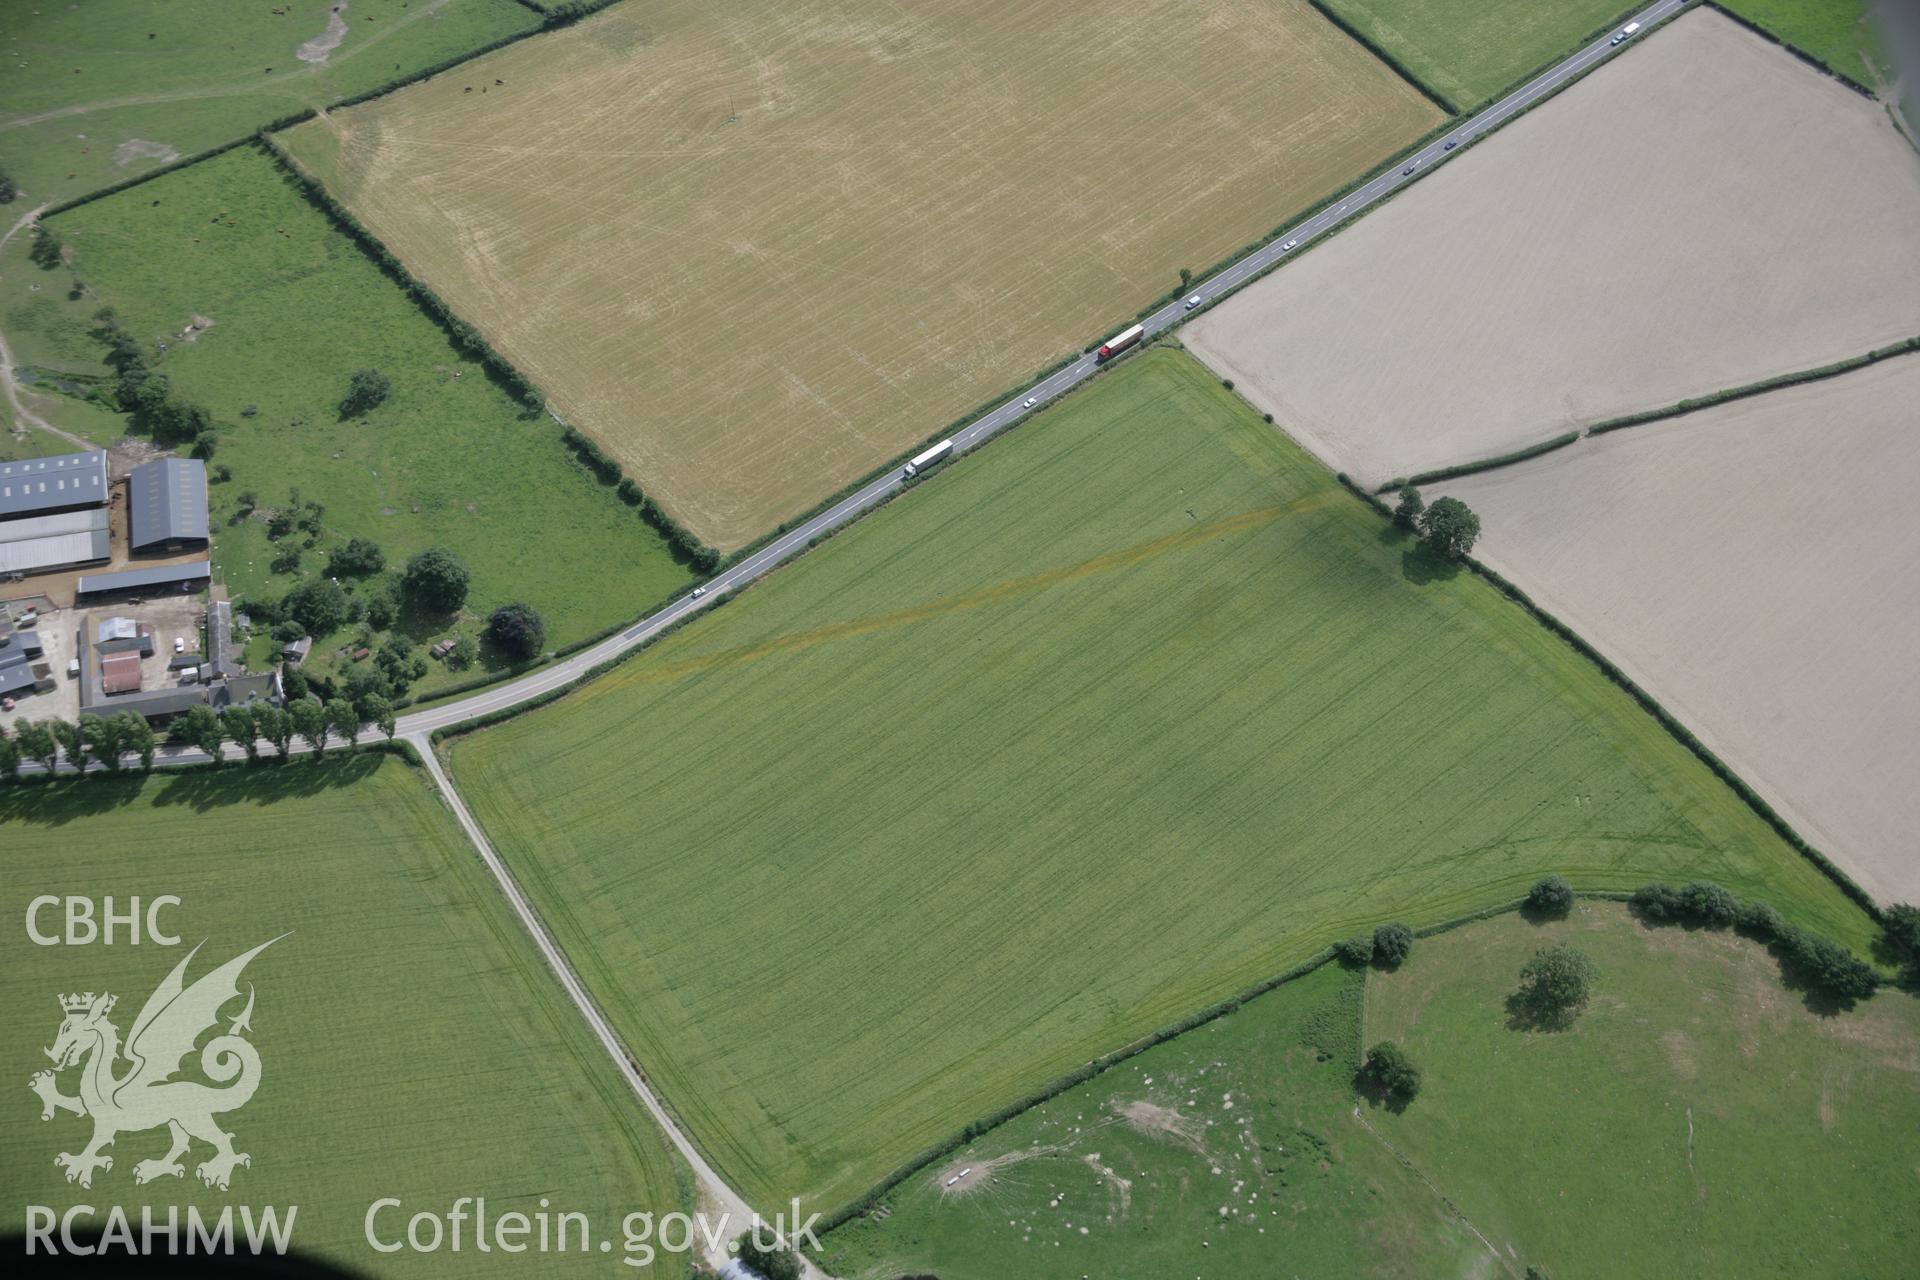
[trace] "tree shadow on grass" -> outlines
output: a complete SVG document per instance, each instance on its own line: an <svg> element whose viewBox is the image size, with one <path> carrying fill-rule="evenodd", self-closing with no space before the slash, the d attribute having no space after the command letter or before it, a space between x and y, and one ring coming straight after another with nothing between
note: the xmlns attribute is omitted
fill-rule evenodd
<svg viewBox="0 0 1920 1280"><path fill-rule="evenodd" d="M1432 582L1452 580L1462 572L1462 565L1458 561L1439 554L1423 541L1405 550L1401 558L1403 577L1416 585L1425 585Z"/></svg>
<svg viewBox="0 0 1920 1280"><path fill-rule="evenodd" d="M1571 906L1551 907L1539 907L1530 902L1523 902L1518 913L1525 922L1536 927L1543 927L1554 924L1564 923L1571 915Z"/></svg>
<svg viewBox="0 0 1920 1280"><path fill-rule="evenodd" d="M231 805L268 805L284 799L312 797L329 790L353 786L377 772L386 753L378 751L349 752L338 748L324 757L263 758L259 762L147 775L128 769L118 776L94 775L17 783L0 791L0 823L54 828L124 808L142 800L156 808L186 805L199 813Z"/></svg>
<svg viewBox="0 0 1920 1280"><path fill-rule="evenodd" d="M1565 1007L1551 1006L1522 989L1510 994L1504 1003L1508 1014L1506 1025L1511 1031L1555 1033L1569 1030L1576 1024L1582 1006Z"/></svg>
<svg viewBox="0 0 1920 1280"><path fill-rule="evenodd" d="M1394 1115L1404 1114L1412 1100L1389 1090L1370 1077L1363 1070L1355 1072L1352 1081L1352 1086L1356 1094L1372 1108L1385 1110Z"/></svg>
<svg viewBox="0 0 1920 1280"><path fill-rule="evenodd" d="M152 801L155 807L185 806L198 814L233 805L265 806L289 799L310 798L331 790L347 788L369 779L381 766L386 753L336 750L323 757L269 758L250 765L233 765L193 772L167 779Z"/></svg>
<svg viewBox="0 0 1920 1280"><path fill-rule="evenodd" d="M17 781L0 792L0 825L11 824L57 827L72 821L96 816L134 803L140 795L142 778L137 774L114 777L95 775L84 778L67 777Z"/></svg>

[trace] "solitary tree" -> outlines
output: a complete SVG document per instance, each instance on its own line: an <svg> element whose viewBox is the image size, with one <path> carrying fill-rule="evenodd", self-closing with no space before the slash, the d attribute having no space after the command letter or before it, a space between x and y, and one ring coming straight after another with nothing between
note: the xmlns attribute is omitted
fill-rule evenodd
<svg viewBox="0 0 1920 1280"><path fill-rule="evenodd" d="M284 757L289 754L293 732L291 717L285 709L268 705L254 707L253 715L256 731L261 738L273 744L279 756Z"/></svg>
<svg viewBox="0 0 1920 1280"><path fill-rule="evenodd" d="M1393 512L1393 518L1397 524L1409 530L1418 531L1421 516L1425 510L1425 503L1417 488L1410 484L1402 487L1398 492L1398 502Z"/></svg>
<svg viewBox="0 0 1920 1280"><path fill-rule="evenodd" d="M113 718L83 713L77 724L79 736L87 751L100 761L109 772L118 772L121 766L120 726Z"/></svg>
<svg viewBox="0 0 1920 1280"><path fill-rule="evenodd" d="M351 376L348 392L338 407L341 417L355 417L370 411L388 399L392 389L390 379L382 373L373 369L360 369Z"/></svg>
<svg viewBox="0 0 1920 1280"><path fill-rule="evenodd" d="M130 711L122 711L112 718L118 725L118 745L123 750L134 754L138 757L142 771L151 771L158 738L144 715Z"/></svg>
<svg viewBox="0 0 1920 1280"><path fill-rule="evenodd" d="M1367 1051L1361 1075L1391 1097L1404 1101L1410 1100L1417 1095L1421 1084L1421 1071L1398 1045L1390 1041L1382 1041Z"/></svg>
<svg viewBox="0 0 1920 1280"><path fill-rule="evenodd" d="M385 566L384 553L378 544L365 537L354 537L346 544L333 550L329 556L328 573L335 576L360 577L380 572Z"/></svg>
<svg viewBox="0 0 1920 1280"><path fill-rule="evenodd" d="M436 613L447 614L459 610L467 598L469 578L467 569L454 553L444 547L429 547L409 559L402 578L402 586L408 598L421 607Z"/></svg>
<svg viewBox="0 0 1920 1280"><path fill-rule="evenodd" d="M39 762L49 774L54 770L60 743L51 728L51 722L23 721L15 726L14 739L22 756Z"/></svg>
<svg viewBox="0 0 1920 1280"><path fill-rule="evenodd" d="M54 270L62 264L62 246L52 231L43 224L36 222L33 227L33 238L28 257L33 263L45 270Z"/></svg>
<svg viewBox="0 0 1920 1280"><path fill-rule="evenodd" d="M471 635L460 633L454 637L454 643L446 658L447 666L453 670L464 670L472 664L477 654L477 643Z"/></svg>
<svg viewBox="0 0 1920 1280"><path fill-rule="evenodd" d="M356 704L358 710L365 720L378 728L390 743L395 736L398 727L395 712L389 699L383 695L375 693L367 695Z"/></svg>
<svg viewBox="0 0 1920 1280"><path fill-rule="evenodd" d="M49 718L45 723L60 749L65 753L67 761L76 771L84 771L87 753L87 742L80 725L57 718Z"/></svg>
<svg viewBox="0 0 1920 1280"><path fill-rule="evenodd" d="M0 169L0 204L12 203L18 197L18 188L16 183L5 170Z"/></svg>
<svg viewBox="0 0 1920 1280"><path fill-rule="evenodd" d="M1920 978L1920 907L1908 904L1896 904L1886 909L1883 922L1883 929L1890 944L1905 956L1910 973Z"/></svg>
<svg viewBox="0 0 1920 1280"><path fill-rule="evenodd" d="M800 1280L802 1272L797 1255L791 1250L780 1246L777 1240L771 1245L764 1244L758 1237L758 1231L751 1231L740 1238L738 1257L745 1269L763 1280Z"/></svg>
<svg viewBox="0 0 1920 1280"><path fill-rule="evenodd" d="M1574 894L1569 884L1560 875L1549 875L1535 883L1527 895L1526 903L1527 909L1538 916L1561 917L1569 913L1574 901Z"/></svg>
<svg viewBox="0 0 1920 1280"><path fill-rule="evenodd" d="M1376 927L1373 936L1373 956L1376 961L1388 967L1396 967L1405 960L1414 945L1414 935L1411 929L1403 923L1391 922Z"/></svg>
<svg viewBox="0 0 1920 1280"><path fill-rule="evenodd" d="M1570 1017L1587 1002L1598 975L1597 967L1585 953L1565 944L1540 949L1522 968L1518 999L1524 1007L1538 1016L1557 1019Z"/></svg>
<svg viewBox="0 0 1920 1280"><path fill-rule="evenodd" d="M1333 943L1333 949L1337 959L1348 966L1357 967L1370 963L1374 954L1374 937L1368 934L1361 934Z"/></svg>
<svg viewBox="0 0 1920 1280"><path fill-rule="evenodd" d="M540 653L544 640L544 621L538 613L525 603L514 602L498 607L489 618L488 637L501 652L518 661L531 660Z"/></svg>
<svg viewBox="0 0 1920 1280"><path fill-rule="evenodd" d="M253 710L248 705L232 705L222 710L220 717L222 732L242 747L249 762L256 760L258 755L258 731Z"/></svg>
<svg viewBox="0 0 1920 1280"><path fill-rule="evenodd" d="M201 704L190 708L171 723L168 730L168 740L172 745L196 748L218 759L226 734L219 715L209 705Z"/></svg>
<svg viewBox="0 0 1920 1280"><path fill-rule="evenodd" d="M318 698L309 696L292 701L287 708L293 732L303 738L318 755L324 755L329 724L324 706Z"/></svg>
<svg viewBox="0 0 1920 1280"><path fill-rule="evenodd" d="M326 636L345 624L348 618L348 601L345 591L330 578L311 578L295 586L281 602L282 611L305 630L306 634L316 637Z"/></svg>
<svg viewBox="0 0 1920 1280"><path fill-rule="evenodd" d="M1421 529L1428 543L1435 551L1448 558L1458 558L1470 552L1480 532L1480 520L1462 501L1451 497L1444 497L1435 501L1421 516Z"/></svg>
<svg viewBox="0 0 1920 1280"><path fill-rule="evenodd" d="M362 722L354 704L343 698L334 698L325 703L325 712L329 725L337 732L348 740L350 746L356 746Z"/></svg>

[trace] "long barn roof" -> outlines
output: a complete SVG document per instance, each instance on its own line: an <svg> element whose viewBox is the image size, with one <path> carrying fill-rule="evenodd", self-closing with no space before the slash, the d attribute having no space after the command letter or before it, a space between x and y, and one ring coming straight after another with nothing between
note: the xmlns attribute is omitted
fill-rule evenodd
<svg viewBox="0 0 1920 1280"><path fill-rule="evenodd" d="M109 498L107 455L99 450L0 463L0 520L87 505L105 504Z"/></svg>

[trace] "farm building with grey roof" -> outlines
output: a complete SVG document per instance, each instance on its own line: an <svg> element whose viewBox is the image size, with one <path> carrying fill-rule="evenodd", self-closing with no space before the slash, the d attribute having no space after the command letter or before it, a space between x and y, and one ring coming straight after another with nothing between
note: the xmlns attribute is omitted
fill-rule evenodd
<svg viewBox="0 0 1920 1280"><path fill-rule="evenodd" d="M110 495L106 455L102 450L0 463L0 520L44 515L106 504Z"/></svg>
<svg viewBox="0 0 1920 1280"><path fill-rule="evenodd" d="M205 546L209 540L206 464L196 459L166 458L139 465L129 476L130 530L129 547L134 553L183 550Z"/></svg>

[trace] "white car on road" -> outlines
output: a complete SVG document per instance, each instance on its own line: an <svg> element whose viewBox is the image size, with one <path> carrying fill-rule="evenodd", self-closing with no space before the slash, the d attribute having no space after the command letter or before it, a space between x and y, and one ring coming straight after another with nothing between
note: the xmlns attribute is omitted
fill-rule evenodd
<svg viewBox="0 0 1920 1280"><path fill-rule="evenodd" d="M1185 310L1190 311L1199 306L1202 300L1198 294L1188 297L1184 305Z"/></svg>

